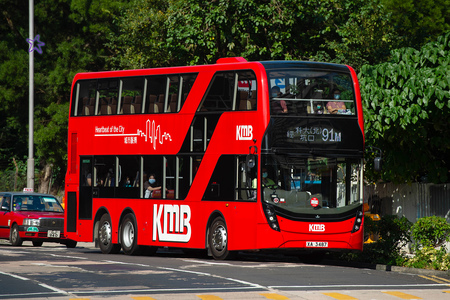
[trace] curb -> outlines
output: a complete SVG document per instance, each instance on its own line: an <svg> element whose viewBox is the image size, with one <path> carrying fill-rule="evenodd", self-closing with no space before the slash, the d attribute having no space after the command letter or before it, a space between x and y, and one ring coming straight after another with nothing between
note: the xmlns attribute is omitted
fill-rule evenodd
<svg viewBox="0 0 450 300"><path fill-rule="evenodd" d="M424 269L406 267L377 264L366 263L352 262L339 261L331 260L324 260L321 264L330 265L348 267L358 268L365 269L370 269L382 271L402 273L406 273L420 275L426 275L445 276L450 277L450 270L444 271Z"/></svg>

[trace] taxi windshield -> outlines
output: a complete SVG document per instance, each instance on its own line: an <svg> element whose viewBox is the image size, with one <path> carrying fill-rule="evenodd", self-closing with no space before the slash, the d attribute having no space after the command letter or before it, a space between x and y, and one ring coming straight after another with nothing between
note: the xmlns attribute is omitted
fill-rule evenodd
<svg viewBox="0 0 450 300"><path fill-rule="evenodd" d="M13 211L19 211L52 212L65 212L61 206L56 198L50 196L24 195L17 195L19 196L14 196L13 201Z"/></svg>

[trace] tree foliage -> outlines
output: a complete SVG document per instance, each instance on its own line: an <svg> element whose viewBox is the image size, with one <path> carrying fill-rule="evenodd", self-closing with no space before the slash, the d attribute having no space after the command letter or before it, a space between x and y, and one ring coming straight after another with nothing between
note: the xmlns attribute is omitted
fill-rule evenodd
<svg viewBox="0 0 450 300"><path fill-rule="evenodd" d="M38 168L50 164L63 173L58 176L63 179L66 161L68 104L72 79L77 72L213 63L220 57L242 56L249 60L314 60L349 64L361 71L365 101L375 102L374 106L368 106L366 129L369 143L383 147L387 155L385 179L401 181L405 178L411 180L435 168L437 175L432 181L444 181L448 167L448 145L442 138L448 131L446 99L448 90L444 85L447 60L439 53L449 51L439 43L428 46L417 54L414 49L390 51L409 45L419 48L425 42L434 41L449 28L449 0L392 1L382 0L213 0L209 1L189 0L98 0L43 0L35 2L35 32L45 44L42 54L35 54L35 140ZM25 161L28 149L28 23L28 1L0 0L0 170L14 170L12 159ZM381 69L394 68L395 62L406 65L389 87L378 82L390 72ZM403 145L393 147L405 134L410 140L404 145L415 145L417 152ZM403 56L410 57L411 63L403 62ZM407 93L403 86L407 80L409 84ZM414 161L411 167L406 166L406 161ZM378 65L392 59L391 64ZM410 98L411 93L419 96ZM436 108L442 107L440 114Z"/></svg>
<svg viewBox="0 0 450 300"><path fill-rule="evenodd" d="M362 68L360 76L361 80L360 84L365 110L366 141L383 149L385 161L384 166L383 179L398 182L409 182L419 179L423 176L433 183L445 182L449 179L450 161L450 120L450 33L439 38L436 42L428 43L418 51L412 48L404 48L392 51L392 61L373 66L367 65Z"/></svg>

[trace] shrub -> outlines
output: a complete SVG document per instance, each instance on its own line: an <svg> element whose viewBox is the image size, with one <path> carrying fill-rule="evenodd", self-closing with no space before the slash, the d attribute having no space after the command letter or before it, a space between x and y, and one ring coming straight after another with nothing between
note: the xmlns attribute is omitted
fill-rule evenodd
<svg viewBox="0 0 450 300"><path fill-rule="evenodd" d="M422 247L438 247L442 245L449 240L450 230L450 225L445 218L435 216L420 218L412 227L412 236L414 243L413 248L417 250Z"/></svg>
<svg viewBox="0 0 450 300"><path fill-rule="evenodd" d="M432 269L436 270L440 270L444 271L449 270L450 266L450 256L443 247L439 249L429 246L424 246L424 247L415 251L415 256L409 259L405 262L404 266L416 268Z"/></svg>
<svg viewBox="0 0 450 300"><path fill-rule="evenodd" d="M396 216L387 215L382 217L379 221L368 221L368 229L373 232L377 232L379 236L379 240L374 243L364 245L363 255L372 263L379 263L393 265L401 265L405 260L399 250L410 241L410 231L412 224L407 218L403 217L400 218Z"/></svg>

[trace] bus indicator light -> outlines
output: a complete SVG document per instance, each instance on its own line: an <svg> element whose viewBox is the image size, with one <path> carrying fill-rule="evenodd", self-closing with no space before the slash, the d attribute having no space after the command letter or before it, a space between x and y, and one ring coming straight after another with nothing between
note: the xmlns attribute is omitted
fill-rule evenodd
<svg viewBox="0 0 450 300"><path fill-rule="evenodd" d="M314 197L312 198L311 198L310 202L311 206L316 207L319 205L319 202L318 198Z"/></svg>

